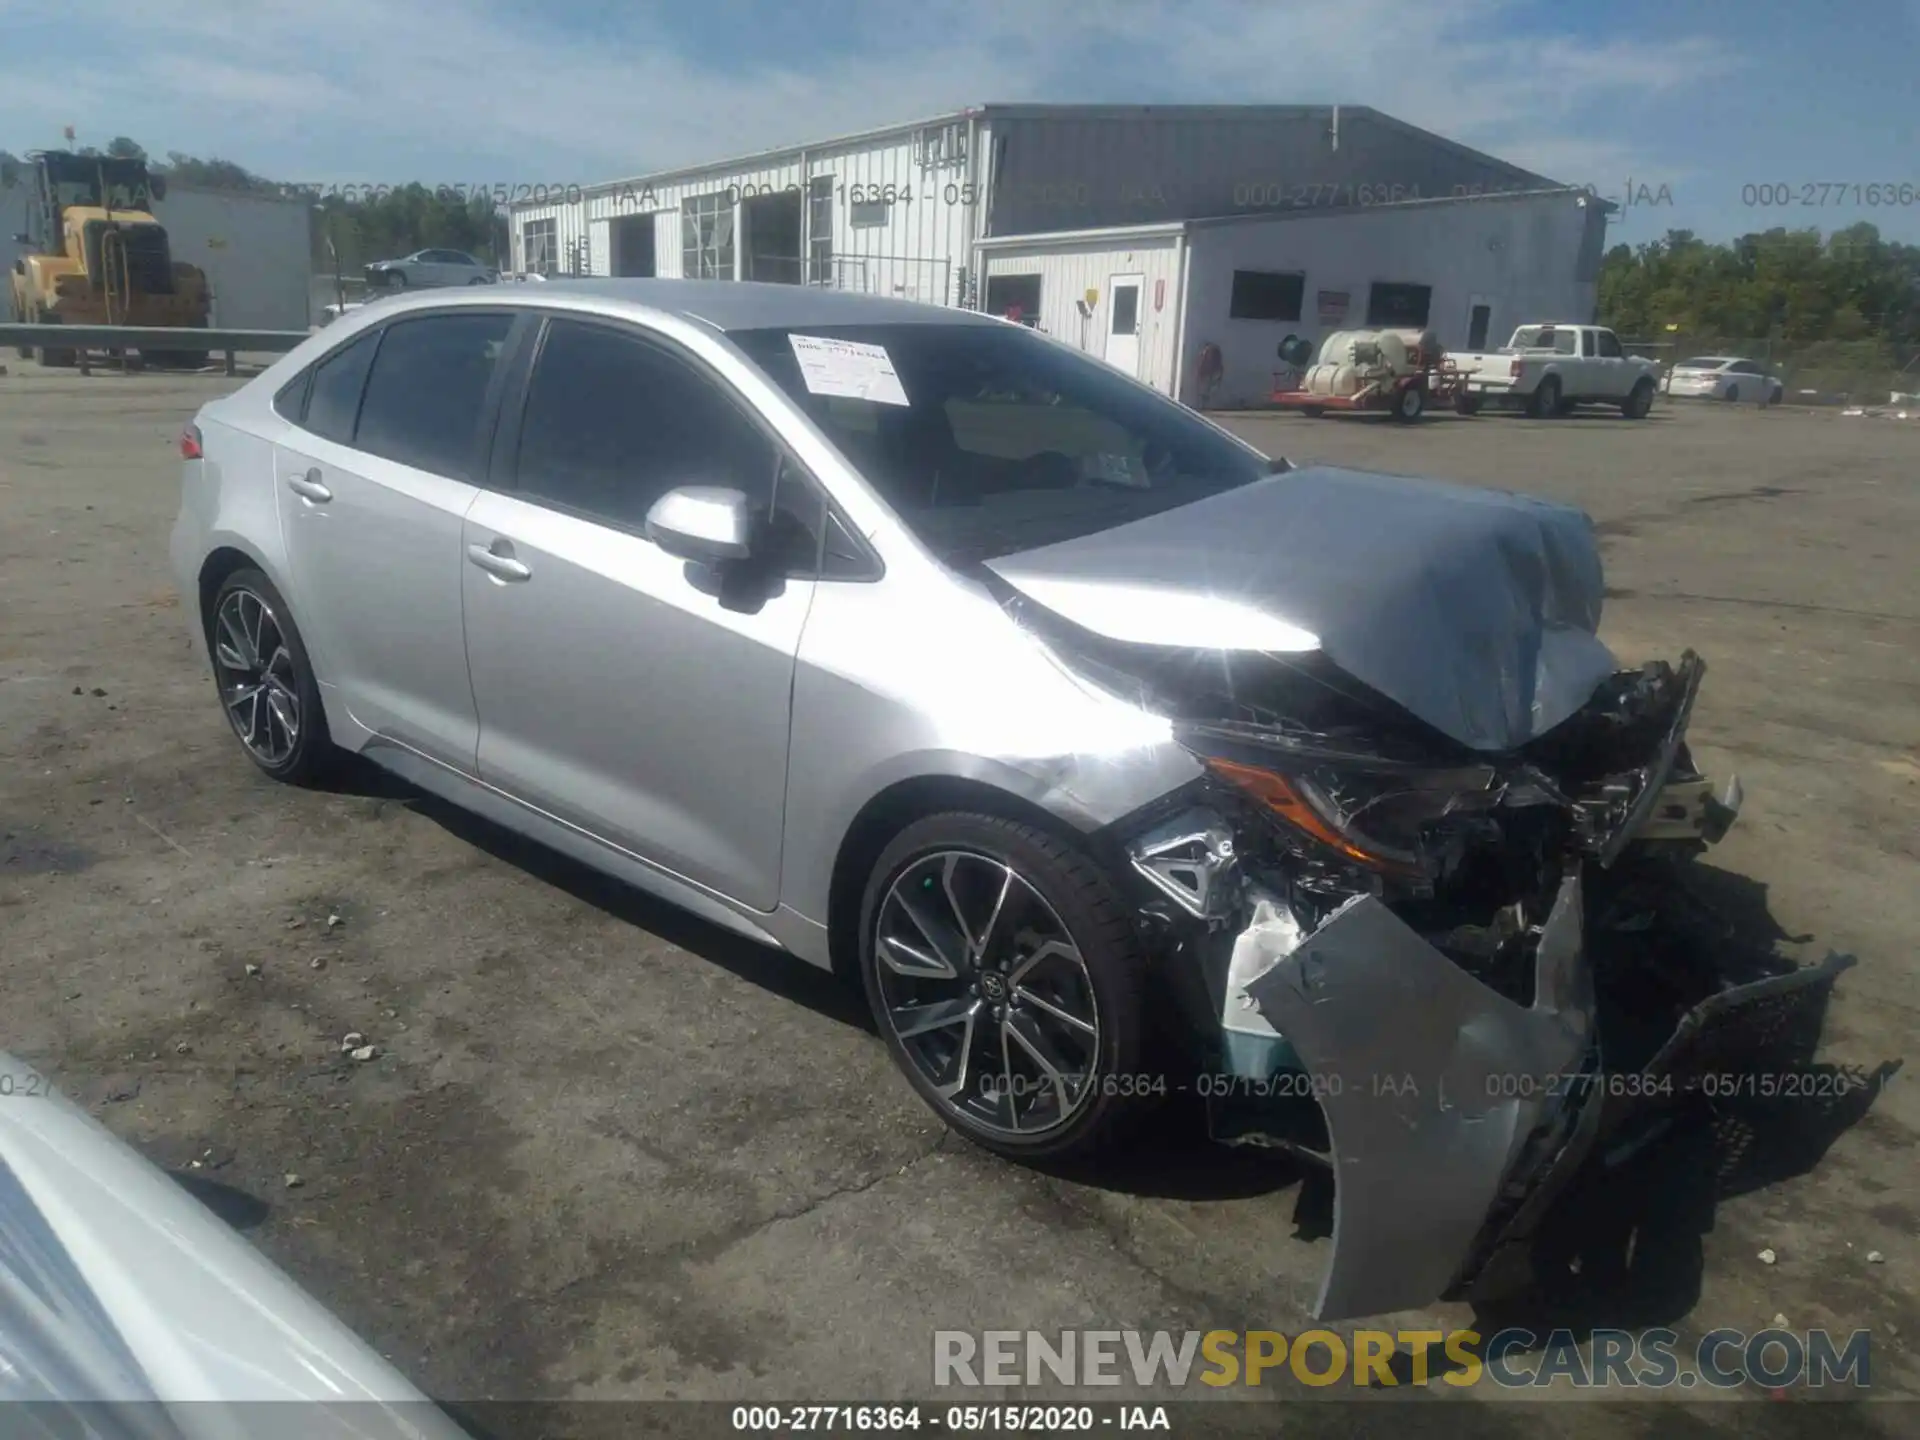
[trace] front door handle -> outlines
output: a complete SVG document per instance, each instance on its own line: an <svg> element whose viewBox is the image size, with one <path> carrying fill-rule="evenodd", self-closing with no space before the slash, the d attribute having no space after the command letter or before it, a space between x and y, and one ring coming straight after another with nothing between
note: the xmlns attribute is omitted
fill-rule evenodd
<svg viewBox="0 0 1920 1440"><path fill-rule="evenodd" d="M303 474L290 474L285 477L285 483L295 493L310 501L323 504L333 498L332 491L321 481L321 471L315 466Z"/></svg>
<svg viewBox="0 0 1920 1440"><path fill-rule="evenodd" d="M467 546L469 560L496 578L505 581L524 581L530 578L531 572L527 566L513 557L510 553L503 554L489 547L475 543ZM496 540L495 545L505 546L506 542Z"/></svg>

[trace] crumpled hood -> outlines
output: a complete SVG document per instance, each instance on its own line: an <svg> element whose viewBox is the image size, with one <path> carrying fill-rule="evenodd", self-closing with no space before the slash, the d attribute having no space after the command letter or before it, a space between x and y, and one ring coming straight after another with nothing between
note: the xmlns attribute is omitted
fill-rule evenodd
<svg viewBox="0 0 1920 1440"><path fill-rule="evenodd" d="M6 1435L85 1434L119 1440L187 1440L269 1433L292 1440L465 1440L461 1430L398 1372L176 1182L47 1086L30 1068L0 1052L8 1096L0 1101L0 1409L20 1424Z"/></svg>
<svg viewBox="0 0 1920 1440"><path fill-rule="evenodd" d="M1617 663L1596 634L1602 608L1602 568L1590 519L1578 510L1525 496L1333 467L1306 467L1092 535L991 560L988 566L1030 599L1095 633L1126 642L1226 650L1321 651L1337 666L1453 739L1487 753L1511 750L1558 725L1581 707Z"/></svg>

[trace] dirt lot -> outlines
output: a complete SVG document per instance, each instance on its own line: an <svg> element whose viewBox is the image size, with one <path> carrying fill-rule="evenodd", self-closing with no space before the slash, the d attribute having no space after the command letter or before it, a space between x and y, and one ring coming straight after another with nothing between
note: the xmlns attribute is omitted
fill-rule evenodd
<svg viewBox="0 0 1920 1440"><path fill-rule="evenodd" d="M51 375L16 363L0 395L0 1044L48 1072L151 1157L221 1184L256 1242L437 1397L929 1398L935 1328L1302 1328L1328 1242L1295 1216L1300 1177L1285 1164L1208 1148L1176 1117L1119 1174L1065 1178L1016 1169L948 1138L895 1075L854 1000L827 978L724 936L376 778L336 794L277 788L246 764L191 653L164 559L178 489L172 441L195 406L235 382L209 377ZM1800 413L1660 408L1649 422L1436 417L1417 427L1271 416L1231 422L1271 453L1527 489L1584 506L1601 524L1610 571L1606 637L1630 660L1697 647L1712 666L1693 733L1710 773L1740 772L1749 806L1711 863L1800 957L1855 952L1827 1020L1828 1057L1866 1067L1901 1055L1913 1030L1920 889L1920 425ZM1624 1279L1567 1301L1576 1323L1762 1329L1779 1313L1795 1327L1872 1328L1874 1390L1920 1393L1919 1080L1895 1079L1845 1131L1810 1113L1784 1117L1747 1158L1746 1183L1709 1189L1696 1153L1644 1194L1603 1201L1641 1227ZM1492 1392L1441 1389L1415 1409L1505 1433L1672 1434L1670 1406L1553 1405L1517 1416ZM1754 1433L1823 1406L1702 1406L1682 1433ZM1322 1403L1289 1411L1293 1432L1348 1434L1380 1426L1374 1406ZM1907 1406L1870 1406L1860 1422L1892 1435L1914 1419ZM1401 1329L1469 1323L1466 1306L1392 1319ZM338 1040L358 1029L380 1048L373 1064L342 1060Z"/></svg>

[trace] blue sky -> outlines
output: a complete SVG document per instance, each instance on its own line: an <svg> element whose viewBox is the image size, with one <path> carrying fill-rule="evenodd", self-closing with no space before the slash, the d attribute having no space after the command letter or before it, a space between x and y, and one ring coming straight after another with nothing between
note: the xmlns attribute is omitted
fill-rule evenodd
<svg viewBox="0 0 1920 1440"><path fill-rule="evenodd" d="M57 145L66 123L95 145L126 133L150 149L226 158L278 179L328 183L582 184L834 135L987 101L1362 103L1611 198L1647 190L1661 202L1623 209L1612 238L1637 242L1683 226L1717 239L1778 224L1834 229L1866 218L1890 236L1920 242L1920 197L1901 205L1897 187L1920 188L1920 0L1079 0L673 0L185 0L137 6L112 0L0 0L0 148ZM1792 204L1758 205L1760 184L1783 187ZM1876 205L1851 186L1892 186Z"/></svg>

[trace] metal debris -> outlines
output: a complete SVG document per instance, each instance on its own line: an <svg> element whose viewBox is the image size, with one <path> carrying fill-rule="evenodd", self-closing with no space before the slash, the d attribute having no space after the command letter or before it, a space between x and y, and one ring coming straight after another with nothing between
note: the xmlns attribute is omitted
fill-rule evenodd
<svg viewBox="0 0 1920 1440"><path fill-rule="evenodd" d="M1777 1259L1776 1252L1769 1247L1758 1252L1758 1258L1762 1263L1770 1266L1775 1264Z"/></svg>
<svg viewBox="0 0 1920 1440"><path fill-rule="evenodd" d="M367 1044L355 1048L349 1052L351 1057L354 1061L363 1063L373 1060L377 1054L377 1050L375 1046Z"/></svg>
<svg viewBox="0 0 1920 1440"><path fill-rule="evenodd" d="M345 923L343 917L335 913L328 916L326 923L329 929L335 928Z"/></svg>
<svg viewBox="0 0 1920 1440"><path fill-rule="evenodd" d="M296 1173L288 1172L284 1177L285 1188L292 1189L301 1187L304 1183L303 1178Z"/></svg>
<svg viewBox="0 0 1920 1440"><path fill-rule="evenodd" d="M340 1049L343 1054L367 1044L366 1037L361 1032L353 1031L346 1034L340 1042Z"/></svg>
<svg viewBox="0 0 1920 1440"><path fill-rule="evenodd" d="M244 973L251 977L259 976L262 972L262 968L259 964L253 963L247 963L244 967Z"/></svg>
<svg viewBox="0 0 1920 1440"><path fill-rule="evenodd" d="M1879 1264L1884 1263L1884 1254L1878 1250L1868 1251L1866 1258L1867 1263L1872 1264Z"/></svg>

